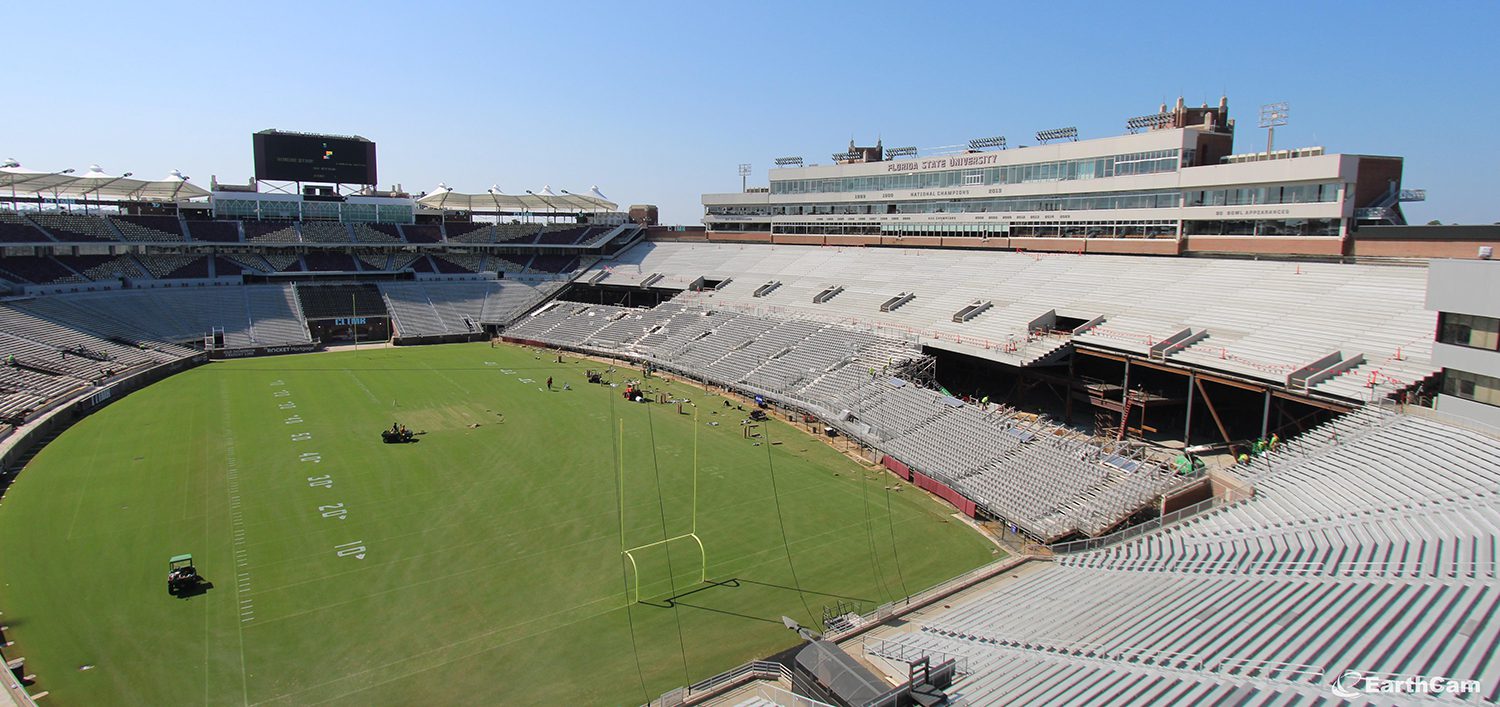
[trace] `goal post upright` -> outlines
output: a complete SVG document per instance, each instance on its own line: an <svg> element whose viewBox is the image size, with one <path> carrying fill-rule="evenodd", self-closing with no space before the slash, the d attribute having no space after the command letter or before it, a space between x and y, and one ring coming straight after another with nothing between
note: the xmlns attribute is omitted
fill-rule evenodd
<svg viewBox="0 0 1500 707"><path fill-rule="evenodd" d="M627 547L626 541L624 460L623 445L624 440L623 419L619 425L619 443L618 476L620 531L622 556L629 560L631 573L633 577L633 597L627 595L627 603L640 603L640 571L633 553L659 546L668 546L673 542L692 538L700 552L700 568L699 583L707 583L707 574L706 547L696 532L699 466L698 429L698 413L695 405L694 419L691 513L690 532L633 547ZM658 498L658 503L664 503L664 498ZM670 553L670 546L665 550Z"/></svg>

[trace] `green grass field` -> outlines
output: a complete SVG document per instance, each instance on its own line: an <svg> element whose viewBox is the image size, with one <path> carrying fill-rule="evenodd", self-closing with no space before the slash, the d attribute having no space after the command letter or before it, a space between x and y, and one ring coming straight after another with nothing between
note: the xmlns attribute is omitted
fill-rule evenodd
<svg viewBox="0 0 1500 707"><path fill-rule="evenodd" d="M525 349L472 344L270 358L208 364L140 390L80 422L39 454L3 498L0 606L14 647L54 704L632 704L797 643L778 619L784 614L813 626L827 604L855 600L863 611L995 559L994 547L949 514L953 510L910 487L887 493L896 477L861 467L799 429L776 422L766 446L741 438L741 413L702 391L680 384L653 384L696 402L697 424L673 405L630 404L614 389L585 383L583 360L560 364ZM642 545L691 530L695 429L700 465L696 529L707 550L709 584L699 584L698 546L690 539L636 552L643 604L625 601L632 580L623 561L616 459L624 458L624 544ZM175 599L165 591L166 559L189 551L212 588L199 596ZM384 445L377 434L396 420L425 433L415 445ZM546 393L548 375L573 390ZM623 424L623 450L613 440Z"/></svg>

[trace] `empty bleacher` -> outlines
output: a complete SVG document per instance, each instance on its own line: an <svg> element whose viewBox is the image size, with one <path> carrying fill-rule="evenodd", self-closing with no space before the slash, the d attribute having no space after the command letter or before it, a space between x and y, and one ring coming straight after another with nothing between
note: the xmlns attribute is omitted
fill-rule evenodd
<svg viewBox="0 0 1500 707"><path fill-rule="evenodd" d="M510 281L462 281L458 282L397 282L380 284L380 289L386 300L397 336L404 337L467 335L482 332L484 324L506 325L523 312L535 306L559 287L557 283L536 284Z"/></svg>
<svg viewBox="0 0 1500 707"><path fill-rule="evenodd" d="M110 216L110 220L126 241L139 242L180 242L185 240L180 220L174 216L127 215Z"/></svg>
<svg viewBox="0 0 1500 707"><path fill-rule="evenodd" d="M277 243L299 243L303 241L298 234L297 223L288 221L245 221L241 224L246 242Z"/></svg>
<svg viewBox="0 0 1500 707"><path fill-rule="evenodd" d="M317 272L354 272L358 270L354 257L343 253L321 252L317 253L307 253L302 257L308 271Z"/></svg>
<svg viewBox="0 0 1500 707"><path fill-rule="evenodd" d="M473 243L479 244L486 243L494 242L494 234L491 223L461 223L451 222L444 225L448 242Z"/></svg>
<svg viewBox="0 0 1500 707"><path fill-rule="evenodd" d="M136 260L146 269L153 278L162 279L195 278L209 278L209 257L198 255L168 254L135 255Z"/></svg>
<svg viewBox="0 0 1500 707"><path fill-rule="evenodd" d="M108 242L121 240L111 223L102 217L60 212L34 212L27 215L31 221L48 232L56 239L63 242Z"/></svg>
<svg viewBox="0 0 1500 707"><path fill-rule="evenodd" d="M48 243L53 241L46 233L36 227L19 214L10 211L0 212L0 242L7 243Z"/></svg>
<svg viewBox="0 0 1500 707"><path fill-rule="evenodd" d="M414 243L442 243L442 232L440 226L432 225L420 225L406 224L399 227L407 242Z"/></svg>
<svg viewBox="0 0 1500 707"><path fill-rule="evenodd" d="M79 283L88 282L87 278L53 258L40 256L9 256L0 261L0 277L23 283L44 284Z"/></svg>
<svg viewBox="0 0 1500 707"><path fill-rule="evenodd" d="M692 295L710 307L749 312L773 308L787 316L817 320L898 338L920 338L930 345L1022 366L1043 358L1068 342L1146 356L1164 340L1188 329L1193 335L1184 345L1157 352L1168 360L1287 386L1289 374L1337 350L1347 357L1362 355L1366 364L1313 385L1314 393L1361 402L1393 393L1432 374L1431 343L1435 314L1424 309L1425 268L1413 267L1128 256L1003 253L908 249L850 249L664 242L638 244L606 266L596 266L583 276L603 284L638 285L649 274L661 276L652 286L685 289L700 277L730 282L717 290ZM1039 338L1034 334L1056 315L1097 323L1078 333ZM953 322L953 314L978 299L994 305L966 321ZM902 291L916 296L899 308L881 312L881 305ZM538 256L531 266L538 270L555 270L554 256ZM832 283L843 288L837 297L816 303L814 299ZM756 298L757 286L773 280L783 285Z"/></svg>
<svg viewBox="0 0 1500 707"><path fill-rule="evenodd" d="M976 593L864 647L873 657L962 656L970 671L955 687L975 703L1013 703L1049 691L1099 704L1130 704L1143 698L1146 685L1196 695L1212 695L1216 685L1234 686L1235 703L1266 703L1285 693L1309 704L1324 699L1330 682L1348 670L1397 677L1421 675L1480 681L1483 691L1470 700L1490 703L1500 697L1500 574L1500 439L1429 418L1365 409L1318 427L1257 460L1250 472L1256 483L1256 496L1106 549L1059 557L1056 563Z"/></svg>
<svg viewBox="0 0 1500 707"><path fill-rule="evenodd" d="M192 240L210 242L239 242L241 238L240 223L236 221L225 221L213 220L211 221L185 221L188 230L188 234Z"/></svg>
<svg viewBox="0 0 1500 707"><path fill-rule="evenodd" d="M302 240L309 243L330 243L335 244L352 242L353 238L348 224L338 222L318 221L305 221L300 224Z"/></svg>
<svg viewBox="0 0 1500 707"><path fill-rule="evenodd" d="M403 242L399 225L392 224L381 224L357 223L352 225L352 229L356 241L363 243L399 243Z"/></svg>
<svg viewBox="0 0 1500 707"><path fill-rule="evenodd" d="M320 285L296 284L297 297L304 319L321 319L357 316L383 316L387 314L385 301L379 288L372 284Z"/></svg>

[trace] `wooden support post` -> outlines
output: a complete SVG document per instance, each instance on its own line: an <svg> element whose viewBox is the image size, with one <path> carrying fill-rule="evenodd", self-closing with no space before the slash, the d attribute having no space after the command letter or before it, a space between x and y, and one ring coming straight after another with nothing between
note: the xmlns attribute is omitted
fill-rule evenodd
<svg viewBox="0 0 1500 707"><path fill-rule="evenodd" d="M1075 382L1075 368L1076 356L1070 353L1069 357L1065 399L1065 417L1064 422L1068 425L1072 425L1073 399L1072 393Z"/></svg>
<svg viewBox="0 0 1500 707"><path fill-rule="evenodd" d="M1226 443L1231 442L1232 440L1214 406L1201 380L1195 380L1196 385L1200 393L1205 398L1205 404L1209 411L1212 418Z"/></svg>
<svg viewBox="0 0 1500 707"><path fill-rule="evenodd" d="M1184 449L1191 445L1190 439L1192 422L1193 402L1195 396L1194 387L1196 377L1193 372L1189 372L1188 377L1187 401L1183 437Z"/></svg>
<svg viewBox="0 0 1500 707"><path fill-rule="evenodd" d="M1264 393L1263 415L1260 436L1263 440L1268 437L1272 395L1268 387Z"/></svg>

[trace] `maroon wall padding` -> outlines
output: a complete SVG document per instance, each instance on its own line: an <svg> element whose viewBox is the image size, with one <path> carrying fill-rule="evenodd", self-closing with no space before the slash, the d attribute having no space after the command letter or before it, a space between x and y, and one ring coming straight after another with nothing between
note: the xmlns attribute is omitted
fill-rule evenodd
<svg viewBox="0 0 1500 707"><path fill-rule="evenodd" d="M971 518L975 517L976 507L974 502L964 497L960 493L943 483L917 472L913 471L913 480L916 486L941 498L953 505L963 513Z"/></svg>
<svg viewBox="0 0 1500 707"><path fill-rule="evenodd" d="M913 481L916 486L943 499L971 518L976 516L976 504L945 484L921 473L912 470L904 463L890 455L883 455L882 464L897 475L909 481Z"/></svg>
<svg viewBox="0 0 1500 707"><path fill-rule="evenodd" d="M889 455L884 455L882 459L883 465L904 479L910 481L912 477L912 472L906 465L893 457Z"/></svg>

